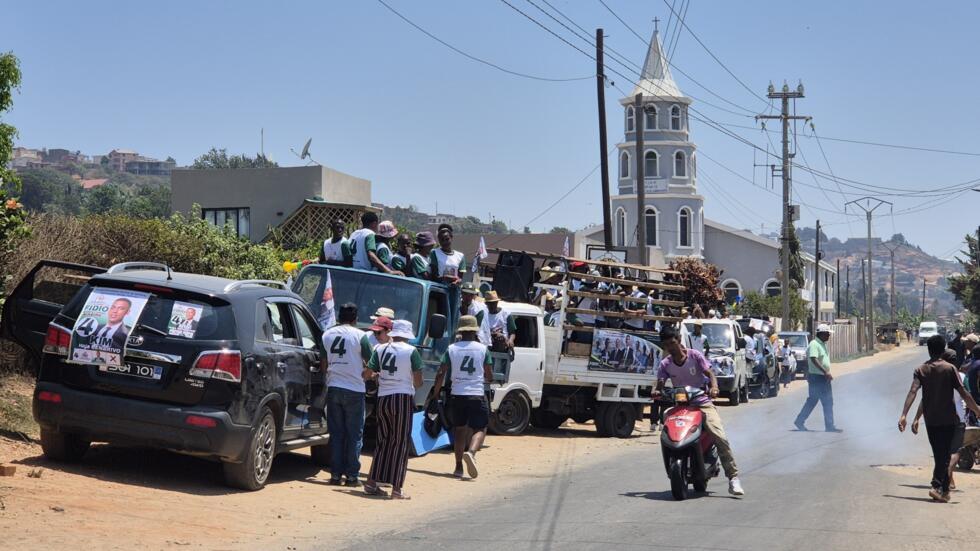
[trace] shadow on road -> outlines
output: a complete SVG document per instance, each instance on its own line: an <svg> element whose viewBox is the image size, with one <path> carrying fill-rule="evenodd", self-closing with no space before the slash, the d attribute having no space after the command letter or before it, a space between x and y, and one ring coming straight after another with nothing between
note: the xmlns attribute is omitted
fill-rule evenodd
<svg viewBox="0 0 980 551"><path fill-rule="evenodd" d="M912 501L924 502L929 503L941 503L927 497L896 496L896 495L884 494L882 497ZM949 502L954 504L958 502L956 502Z"/></svg>
<svg viewBox="0 0 980 551"><path fill-rule="evenodd" d="M639 498L660 501L675 501L670 490L665 491L630 492L619 494L624 497ZM696 494L691 497L694 498L701 497L701 494Z"/></svg>
<svg viewBox="0 0 980 551"><path fill-rule="evenodd" d="M204 496L217 496L237 493L241 491L224 486L221 463L159 450L119 447L108 445L93 445L82 461L75 463L62 463L49 460L40 455L23 459L14 463L116 483L166 490ZM276 456L267 485L293 482L317 475L322 470L313 463L309 456L295 453L286 453Z"/></svg>

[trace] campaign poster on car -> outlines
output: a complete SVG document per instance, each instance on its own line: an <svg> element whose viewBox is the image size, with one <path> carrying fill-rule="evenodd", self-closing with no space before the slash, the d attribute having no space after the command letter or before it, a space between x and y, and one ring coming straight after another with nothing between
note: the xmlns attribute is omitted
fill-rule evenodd
<svg viewBox="0 0 980 551"><path fill-rule="evenodd" d="M168 335L192 339L195 336L202 313L203 307L197 304L174 301L168 325Z"/></svg>
<svg viewBox="0 0 980 551"><path fill-rule="evenodd" d="M594 336L588 367L589 370L610 372L635 373L654 375L662 356L662 351L660 347L642 336L618 330L606 329L595 329Z"/></svg>
<svg viewBox="0 0 980 551"><path fill-rule="evenodd" d="M122 365L129 335L135 326L150 296L148 293L118 289L94 288L85 303L72 330L69 351L69 361L82 364L118 367Z"/></svg>

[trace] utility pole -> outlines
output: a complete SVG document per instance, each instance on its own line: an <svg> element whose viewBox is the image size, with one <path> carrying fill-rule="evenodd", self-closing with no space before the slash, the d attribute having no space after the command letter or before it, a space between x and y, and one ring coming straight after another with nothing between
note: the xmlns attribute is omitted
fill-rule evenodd
<svg viewBox="0 0 980 551"><path fill-rule="evenodd" d="M815 255L814 278L814 321L813 328L815 333L816 326L820 324L820 263L822 256L820 249L820 222L818 218L816 221L816 236Z"/></svg>
<svg viewBox="0 0 980 551"><path fill-rule="evenodd" d="M846 308L846 314L849 318L851 314L850 293L849 270L849 265L845 265L846 273L846 288L845 292Z"/></svg>
<svg viewBox="0 0 980 551"><path fill-rule="evenodd" d="M602 189L602 204L604 235L604 244L607 251L613 247L609 179L608 156L606 128L605 97L604 93L605 85L603 50L603 28L596 28L596 77L598 112L601 181Z"/></svg>
<svg viewBox="0 0 980 551"><path fill-rule="evenodd" d="M920 323L925 320L925 313L926 291L926 278L923 279L922 296L921 308Z"/></svg>
<svg viewBox="0 0 980 551"><path fill-rule="evenodd" d="M840 320L841 314L840 316L841 311L840 282L839 274L840 268L840 258L838 258L836 263L837 267L835 276L836 296L835 304L836 310L836 318Z"/></svg>
<svg viewBox="0 0 980 551"><path fill-rule="evenodd" d="M791 162L792 156L789 150L789 128L791 120L809 120L811 117L790 115L789 99L804 98L804 89L801 82L795 91L791 91L785 81L782 90L777 92L771 82L768 88L768 99L781 99L781 113L777 115L757 115L755 120L778 119L782 122L782 219L781 228L781 257L780 262L782 274L781 281L782 315L785 328L789 322L790 302L789 298L790 286L790 263L789 252L790 230L793 223L790 211L791 183Z"/></svg>
<svg viewBox="0 0 980 551"><path fill-rule="evenodd" d="M639 265L647 266L647 258L645 212L645 161L643 152L644 142L643 126L645 122L645 116L642 103L642 93L637 93L634 99L635 156L636 168L635 173L637 205L637 243L639 254Z"/></svg>
<svg viewBox="0 0 980 551"><path fill-rule="evenodd" d="M863 305L864 314L863 316L866 326L867 324L868 317L867 304L867 281L865 278L865 265L866 261L862 259L861 264L862 271L861 278L862 276ZM870 345L868 339L868 333L866 329L864 336L866 350L870 350Z"/></svg>
<svg viewBox="0 0 980 551"><path fill-rule="evenodd" d="M873 289L872 256L872 217L875 210L883 205L887 204L891 207L893 203L874 197L867 196L845 203L845 214L849 205L855 205L865 212L867 221L867 240L868 250L867 255L868 271L867 275L868 279L868 289ZM874 339L874 304L870 293L866 291L865 296L868 320L868 331L869 343L873 343ZM875 204L871 208L871 203Z"/></svg>
<svg viewBox="0 0 980 551"><path fill-rule="evenodd" d="M897 244L894 246L884 245L890 251L891 273L891 278L890 285L891 289L890 298L890 319L891 323L896 323L896 313L897 307L895 283L895 275L896 271L895 266L895 253L901 244Z"/></svg>

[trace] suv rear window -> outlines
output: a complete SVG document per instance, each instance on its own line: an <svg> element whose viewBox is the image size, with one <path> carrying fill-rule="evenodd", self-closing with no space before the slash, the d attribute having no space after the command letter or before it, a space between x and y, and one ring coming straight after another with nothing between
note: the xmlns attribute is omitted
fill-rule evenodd
<svg viewBox="0 0 980 551"><path fill-rule="evenodd" d="M200 308L200 316L193 333L192 340L233 340L237 338L234 312L230 304L222 302L206 302L194 294L175 291L173 295L162 296L152 293L139 319L139 323L166 334L171 326L171 320L180 313L184 304ZM92 290L93 285L86 285L60 313L74 323ZM185 339L190 337L170 334L170 338Z"/></svg>

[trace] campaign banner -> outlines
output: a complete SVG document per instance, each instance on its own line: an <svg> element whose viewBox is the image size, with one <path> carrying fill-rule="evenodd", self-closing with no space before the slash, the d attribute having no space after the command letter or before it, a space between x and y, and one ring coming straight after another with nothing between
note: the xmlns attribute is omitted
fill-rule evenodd
<svg viewBox="0 0 980 551"><path fill-rule="evenodd" d="M606 329L595 329L592 348L588 365L588 370L597 371L646 374L654 376L662 356L661 348L645 337L620 330Z"/></svg>
<svg viewBox="0 0 980 551"><path fill-rule="evenodd" d="M321 329L325 331L336 324L336 319L335 302L332 287L332 279L329 271L327 271L327 277L321 299L319 316L317 321Z"/></svg>
<svg viewBox="0 0 980 551"><path fill-rule="evenodd" d="M129 335L136 324L150 296L149 293L117 289L101 288L94 288L85 303L72 330L69 351L69 361L82 364L117 367L122 366Z"/></svg>
<svg viewBox="0 0 980 551"><path fill-rule="evenodd" d="M200 320L202 316L203 306L197 304L174 301L168 324L168 334L172 336L176 336L190 339L194 338Z"/></svg>

